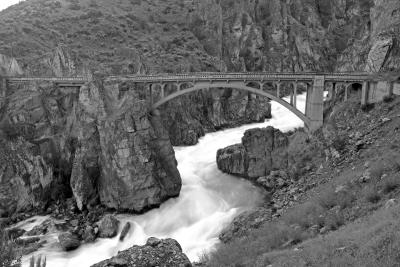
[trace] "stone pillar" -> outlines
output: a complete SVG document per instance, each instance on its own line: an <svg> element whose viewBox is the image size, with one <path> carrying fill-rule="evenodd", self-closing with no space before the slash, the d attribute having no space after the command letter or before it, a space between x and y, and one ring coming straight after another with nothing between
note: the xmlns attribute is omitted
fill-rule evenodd
<svg viewBox="0 0 400 267"><path fill-rule="evenodd" d="M0 75L0 97L6 97L7 87L7 81L5 77L1 77Z"/></svg>
<svg viewBox="0 0 400 267"><path fill-rule="evenodd" d="M149 95L150 105L151 107L153 104L153 86L150 82L150 84L148 84Z"/></svg>
<svg viewBox="0 0 400 267"><path fill-rule="evenodd" d="M280 89L281 83L279 82L276 83L277 91L277 98L280 98Z"/></svg>
<svg viewBox="0 0 400 267"><path fill-rule="evenodd" d="M311 95L308 99L307 107L308 105L309 107L309 112L308 117L310 120L309 130L310 132L314 132L320 128L323 124L323 96L325 81L324 76L315 76Z"/></svg>
<svg viewBox="0 0 400 267"><path fill-rule="evenodd" d="M310 102L312 94L312 86L310 84L306 83L306 100L305 115L308 117L310 113Z"/></svg>
<svg viewBox="0 0 400 267"><path fill-rule="evenodd" d="M347 101L348 99L349 92L348 91L351 84L347 83L345 84L345 88L344 101Z"/></svg>
<svg viewBox="0 0 400 267"><path fill-rule="evenodd" d="M290 105L293 106L294 100L294 92L293 94L294 89L290 91Z"/></svg>
<svg viewBox="0 0 400 267"><path fill-rule="evenodd" d="M1 77L0 75L0 108L2 108L5 102L5 100L7 93L7 81L5 77Z"/></svg>
<svg viewBox="0 0 400 267"><path fill-rule="evenodd" d="M368 104L369 94L369 83L368 81L364 81L362 86L361 101L361 105L365 105Z"/></svg>
<svg viewBox="0 0 400 267"><path fill-rule="evenodd" d="M167 85L168 84L161 84L161 93L160 94L162 100L165 96L165 89Z"/></svg>
<svg viewBox="0 0 400 267"><path fill-rule="evenodd" d="M334 93L336 85L336 84L337 83L333 82L331 87L329 87L329 90L327 100L329 101L333 99L334 99Z"/></svg>

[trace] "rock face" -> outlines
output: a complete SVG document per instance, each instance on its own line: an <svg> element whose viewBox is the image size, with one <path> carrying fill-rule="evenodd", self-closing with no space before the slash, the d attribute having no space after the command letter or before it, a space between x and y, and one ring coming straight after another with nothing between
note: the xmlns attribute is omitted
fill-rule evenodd
<svg viewBox="0 0 400 267"><path fill-rule="evenodd" d="M163 123L168 131L173 145L193 145L197 143L199 137L203 136L205 132L218 130L219 129L237 126L246 123L263 121L267 118L271 118L271 107L269 102L265 99L258 98L248 93L230 89L214 89L207 92L199 92L173 100L162 107L162 115Z"/></svg>
<svg viewBox="0 0 400 267"><path fill-rule="evenodd" d="M161 240L154 238L149 238L145 246L134 246L129 249L119 252L118 255L108 260L103 261L91 266L94 267L104 267L119 266L123 267L146 266L158 266L162 267L173 266L178 266L187 267L192 266L188 258L182 251L181 247L177 241L172 239L165 239Z"/></svg>
<svg viewBox="0 0 400 267"><path fill-rule="evenodd" d="M51 56L45 59L44 60L45 64L50 72L49 74L52 76L61 77L75 76L77 75L77 71L75 65L75 61L68 50L65 46L59 45Z"/></svg>
<svg viewBox="0 0 400 267"><path fill-rule="evenodd" d="M0 54L0 76L16 76L21 75L24 73L22 69L19 65L16 59L2 54Z"/></svg>
<svg viewBox="0 0 400 267"><path fill-rule="evenodd" d="M281 169L287 169L287 154L288 138L281 132L271 127L261 129L257 128L246 131L242 139L242 144L234 145L217 151L217 164L219 169L225 172L243 177L249 178L254 180L259 177L268 175L272 170Z"/></svg>
<svg viewBox="0 0 400 267"><path fill-rule="evenodd" d="M77 139L85 156L74 164L72 174L77 174L77 177L71 176L71 182L75 182L72 189L77 200L83 199L82 195L86 197L84 204L88 204L95 183L101 203L110 208L133 211L142 211L159 205L166 199L179 195L181 185L181 181L172 147L167 134L160 123L158 117L148 118L146 100L140 100L134 90L126 91L120 91L118 84L105 84L103 88L91 83L81 88L79 96L79 100L73 120L72 127L76 129L78 134ZM75 153L75 157L79 159L82 152L78 149Z"/></svg>
<svg viewBox="0 0 400 267"><path fill-rule="evenodd" d="M2 197L7 200L6 210L20 210L29 207L43 206L49 201L74 196L79 209L88 209L100 203L107 207L123 211L142 211L159 205L168 198L180 195L181 181L173 149L169 140L168 134L163 127L158 116L149 116L146 101L132 84L124 84L90 83L80 88L54 88L52 84L44 82L9 87L6 93L7 98L1 113L2 118L0 136L9 148L12 158L5 154L2 158L4 168L0 170ZM10 188L22 191L17 195L11 194ZM8 142L12 139L21 141Z"/></svg>
<svg viewBox="0 0 400 267"><path fill-rule="evenodd" d="M105 86L104 91L98 91L98 87L92 86L82 88L80 98L84 111L97 121L97 129L99 134L101 154L99 160L101 168L101 176L98 184L101 203L108 207L122 210L141 211L159 205L168 198L178 196L181 188L181 179L177 168L177 164L172 147L167 134L156 116L149 119L146 101L135 99L135 95L130 91L121 96L116 83ZM101 101L100 94L107 94L107 102Z"/></svg>
<svg viewBox="0 0 400 267"><path fill-rule="evenodd" d="M33 208L42 207L45 203L51 199L52 192L58 191L56 189L62 186L58 184L57 178L53 176L53 170L51 166L47 164L37 151L37 147L20 139L9 141L0 140L0 194L0 210L6 211L5 215L9 214L16 211L24 211Z"/></svg>

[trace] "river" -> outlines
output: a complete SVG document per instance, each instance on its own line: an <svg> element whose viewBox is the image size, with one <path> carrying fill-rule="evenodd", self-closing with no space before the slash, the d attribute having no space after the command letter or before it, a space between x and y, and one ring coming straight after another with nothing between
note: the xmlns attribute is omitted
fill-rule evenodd
<svg viewBox="0 0 400 267"><path fill-rule="evenodd" d="M57 244L57 234L47 236L48 244L37 253L47 256L47 266L68 267L85 267L116 255L118 251L126 249L135 244L142 245L146 242L147 238L152 236L160 238L170 237L176 239L181 245L184 251L191 261L196 261L201 254L211 250L219 242L218 235L238 214L255 206L262 200L262 194L256 187L246 180L221 173L216 167L216 153L218 149L240 142L245 131L250 128L272 126L283 131L287 131L304 125L302 121L284 107L272 101L272 112L273 118L261 123L252 124L232 129L206 134L195 146L175 148L177 161L183 184L180 196L174 199L170 199L159 208L137 216L121 214L117 216L123 226L125 222L130 221L132 225L130 232L123 242L119 241L118 236L112 239L98 239L95 243L82 245L79 249L72 252L63 252ZM297 104L299 109L304 111L306 94L298 95ZM24 225L29 231L37 222ZM25 257L23 261L25 266L29 266L28 262L29 258Z"/></svg>

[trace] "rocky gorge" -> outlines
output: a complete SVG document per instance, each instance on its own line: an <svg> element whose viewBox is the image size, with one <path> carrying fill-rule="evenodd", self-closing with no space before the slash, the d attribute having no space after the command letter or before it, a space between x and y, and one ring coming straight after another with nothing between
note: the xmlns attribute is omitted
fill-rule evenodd
<svg viewBox="0 0 400 267"><path fill-rule="evenodd" d="M147 113L148 100L146 90L125 82L110 83L101 78L108 75L119 74L212 71L272 71L287 72L310 71L343 71L396 72L399 67L399 3L395 0L373 0L321 1L279 0L133 1L121 1L111 4L107 1L40 0L33 2L27 1L0 12L0 76L87 76L93 81L72 90L55 91L51 83L30 83L4 91L0 90L0 215L7 225L26 218L22 214L51 213L68 221L58 229L70 231L62 240L69 240L68 247L84 240L92 240L99 236L97 223L106 211L141 213L158 206L180 194L182 183L172 145L195 145L205 133L271 118L271 104L268 100L231 89L206 90L176 99L163 106L159 116ZM308 156L335 157L340 149L329 144L320 144L320 138L311 138L304 132L289 134L271 128L248 130L241 143L219 151L217 157L218 167L225 172L247 178L265 188L271 195L280 194L272 203L242 217L250 218L255 229L261 225L260 221L268 221L295 200L281 195L306 190L301 186L304 172L318 173L320 162L311 164ZM228 232L241 232L247 222L239 217ZM222 233L223 242L232 239L232 234ZM178 246L172 245L174 252L179 254ZM158 249L151 245L145 250Z"/></svg>

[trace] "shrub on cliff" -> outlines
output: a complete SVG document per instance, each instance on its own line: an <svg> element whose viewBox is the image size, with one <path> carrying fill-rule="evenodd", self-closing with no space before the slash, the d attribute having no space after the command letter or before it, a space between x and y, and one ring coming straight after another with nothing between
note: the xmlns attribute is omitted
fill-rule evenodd
<svg viewBox="0 0 400 267"><path fill-rule="evenodd" d="M0 225L0 267L17 267L21 266L21 257L16 250L16 244L9 238L2 225Z"/></svg>

